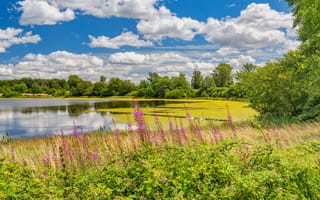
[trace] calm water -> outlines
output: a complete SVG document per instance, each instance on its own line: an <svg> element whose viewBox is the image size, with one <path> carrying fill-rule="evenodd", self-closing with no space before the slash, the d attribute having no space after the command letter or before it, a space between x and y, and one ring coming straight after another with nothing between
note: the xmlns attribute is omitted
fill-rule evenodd
<svg viewBox="0 0 320 200"><path fill-rule="evenodd" d="M133 102L129 101L92 100L75 100L53 99L0 99L0 136L8 133L11 137L16 138L26 137L28 138L48 135L61 134L62 130L66 134L71 134L75 123L79 130L88 131L96 130L100 128L108 129L112 127L112 118L110 113L102 112L96 112L96 109L124 107L134 107ZM143 107L152 106L156 106L165 104L165 101L144 101L139 103L139 106Z"/></svg>

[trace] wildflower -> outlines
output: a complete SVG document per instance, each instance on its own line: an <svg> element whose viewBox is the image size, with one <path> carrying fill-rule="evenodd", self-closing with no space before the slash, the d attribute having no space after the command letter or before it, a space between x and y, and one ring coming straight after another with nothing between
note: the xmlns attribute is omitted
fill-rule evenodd
<svg viewBox="0 0 320 200"><path fill-rule="evenodd" d="M160 143L156 136L153 134L151 135L150 136L150 140L153 141L156 146L160 146Z"/></svg>
<svg viewBox="0 0 320 200"><path fill-rule="evenodd" d="M73 136L77 137L79 135L77 127L75 123L75 121L73 121L73 126L74 124L73 131Z"/></svg>
<svg viewBox="0 0 320 200"><path fill-rule="evenodd" d="M81 141L82 141L83 146L86 146L87 144L87 139L85 135L82 135Z"/></svg>
<svg viewBox="0 0 320 200"><path fill-rule="evenodd" d="M174 126L172 122L173 121L169 121L169 128L170 132L173 132L174 128Z"/></svg>
<svg viewBox="0 0 320 200"><path fill-rule="evenodd" d="M200 129L199 125L196 129L198 139L202 141L203 139L201 131L201 127Z"/></svg>
<svg viewBox="0 0 320 200"><path fill-rule="evenodd" d="M97 152L93 152L92 154L92 158L95 162L96 161L99 159L99 154Z"/></svg>
<svg viewBox="0 0 320 200"><path fill-rule="evenodd" d="M159 122L159 118L157 114L154 115L154 120L157 125Z"/></svg>
<svg viewBox="0 0 320 200"><path fill-rule="evenodd" d="M133 130L132 125L132 123L130 121L127 126L128 131L131 132Z"/></svg>
<svg viewBox="0 0 320 200"><path fill-rule="evenodd" d="M45 156L42 161L44 162L42 163L46 166L49 166L50 161L50 157L49 156Z"/></svg>
<svg viewBox="0 0 320 200"><path fill-rule="evenodd" d="M186 115L186 119L188 120L192 120L193 118L189 112L187 112Z"/></svg>

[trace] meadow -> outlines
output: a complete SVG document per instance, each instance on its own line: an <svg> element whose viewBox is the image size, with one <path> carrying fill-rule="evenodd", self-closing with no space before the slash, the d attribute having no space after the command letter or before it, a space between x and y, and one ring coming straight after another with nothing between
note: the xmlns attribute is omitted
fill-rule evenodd
<svg viewBox="0 0 320 200"><path fill-rule="evenodd" d="M72 136L62 135L43 138L10 140L4 137L0 144L0 199L180 199L320 199L320 123L310 123L263 128L257 122L253 121L246 123L235 123L230 112L226 113L225 122L216 123L212 122L205 128L201 125L201 121L186 111L184 115L187 123L183 123L179 118L175 120L161 121L158 116L154 114L152 126L149 115L147 121L143 110L136 106L133 115L134 121L129 121L126 130L115 129L111 131L100 130L90 134L82 133L75 125Z"/></svg>

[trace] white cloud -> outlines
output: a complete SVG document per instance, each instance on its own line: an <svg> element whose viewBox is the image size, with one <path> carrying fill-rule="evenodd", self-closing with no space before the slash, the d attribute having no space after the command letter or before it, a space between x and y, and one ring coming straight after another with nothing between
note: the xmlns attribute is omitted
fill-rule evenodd
<svg viewBox="0 0 320 200"><path fill-rule="evenodd" d="M234 48L227 47L223 47L219 49L218 48L217 53L222 56L227 55L238 53L239 53L239 50L238 50Z"/></svg>
<svg viewBox="0 0 320 200"><path fill-rule="evenodd" d="M224 48L233 48L237 49L248 48L263 48L269 46L280 45L284 45L289 48L293 48L292 42L296 44L295 40L296 36L292 30L292 26L294 18L291 14L284 13L273 10L270 8L269 4L260 4L252 3L244 10L242 10L240 16L237 18L227 18L224 20L219 20L212 18L208 18L205 28L202 31L207 41L218 45Z"/></svg>
<svg viewBox="0 0 320 200"><path fill-rule="evenodd" d="M125 52L123 53L117 53L113 54L109 57L109 61L112 63L123 64L129 64L133 65L142 64L149 64L148 59L148 55L138 54L134 52Z"/></svg>
<svg viewBox="0 0 320 200"><path fill-rule="evenodd" d="M120 35L116 37L112 38L111 38L104 36L100 36L96 38L90 35L89 36L90 41L89 46L93 48L96 47L103 47L107 48L118 49L123 46L143 47L148 47L153 46L153 43L150 41L140 40L138 35L136 35L131 32L125 32Z"/></svg>
<svg viewBox="0 0 320 200"><path fill-rule="evenodd" d="M293 25L293 22L294 18L291 13L285 13L272 10L269 4L262 4L250 3L252 4L248 5L246 9L242 11L241 12L240 16L236 19L236 22L240 24L244 24L250 27L254 27L258 28L262 30L269 30L282 28L291 29Z"/></svg>
<svg viewBox="0 0 320 200"><path fill-rule="evenodd" d="M137 28L139 32L145 36L145 38L155 40L161 40L166 37L175 38L183 40L192 40L196 34L198 34L200 29L202 28L202 23L196 20L191 19L186 17L180 18L171 13L172 12L163 6L159 8L158 13L147 19L143 19L137 24Z"/></svg>
<svg viewBox="0 0 320 200"><path fill-rule="evenodd" d="M69 8L75 10L80 10L86 14L104 18L113 16L118 17L122 17L140 19L147 18L154 14L157 10L153 7L158 0L99 0L89 0L91 1L85 0L50 0L58 7L65 8Z"/></svg>
<svg viewBox="0 0 320 200"><path fill-rule="evenodd" d="M105 62L100 58L85 54L74 54L69 52L63 51L57 51L47 55L41 54L27 54L21 61L14 65L10 64L6 65L0 65L0 77L5 78L10 78L6 76L10 73L12 74L11 79L14 78L30 77L35 78L67 78L71 74L75 74L83 76L85 70L85 76L96 76L100 72L90 69L96 69L103 68Z"/></svg>
<svg viewBox="0 0 320 200"><path fill-rule="evenodd" d="M235 69L233 70L237 70L240 69L242 65L249 63L252 64L256 64L256 60L253 57L249 56L242 55L238 56L238 58L234 58L229 61L228 64L229 64Z"/></svg>
<svg viewBox="0 0 320 200"><path fill-rule="evenodd" d="M183 63L191 61L191 59L189 58L174 52L162 53L141 54L133 52L125 52L123 53L117 53L110 55L109 60L111 63L135 65L142 64L155 66L162 63Z"/></svg>
<svg viewBox="0 0 320 200"><path fill-rule="evenodd" d="M105 18L114 16L117 17L122 17L138 19L144 19L148 18L157 12L153 5L158 1L156 0L87 0L24 0L19 2L20 8L22 15L20 21L21 25L27 25L31 24L38 25L44 25L42 24L52 25L64 21L69 21L75 19L75 11L81 11L78 13L83 14L92 15L98 17Z"/></svg>
<svg viewBox="0 0 320 200"><path fill-rule="evenodd" d="M20 24L25 25L52 25L58 23L56 22L65 21L69 21L74 19L75 15L74 11L68 8L64 8L60 9L52 4L46 1L42 0L24 0L26 1L21 1L17 3L22 7L18 8L23 11L22 15L20 19Z"/></svg>
<svg viewBox="0 0 320 200"><path fill-rule="evenodd" d="M28 32L24 34L22 29L8 28L4 30L0 29L0 53L3 53L7 51L5 50L13 45L31 43L38 43L41 39L39 35L32 35L32 32Z"/></svg>

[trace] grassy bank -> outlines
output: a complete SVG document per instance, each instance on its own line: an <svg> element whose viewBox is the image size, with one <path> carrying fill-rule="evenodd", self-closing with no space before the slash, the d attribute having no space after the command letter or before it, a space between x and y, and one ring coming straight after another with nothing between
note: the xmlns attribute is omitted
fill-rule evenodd
<svg viewBox="0 0 320 200"><path fill-rule="evenodd" d="M51 199L188 199L319 199L320 189L320 123L301 124L267 129L254 128L247 126L235 126L230 118L225 126L219 126L212 124L211 129L202 129L198 121L189 119L187 125L176 121L169 122L167 130L163 121L154 116L155 129L151 129L146 121L142 111L138 108L134 114L137 130L131 129L129 123L126 131L115 130L111 132L100 131L89 134L80 134L76 128L71 136L58 136L47 138L40 138L29 140L5 140L0 143L0 199L28 199L32 198Z"/></svg>

